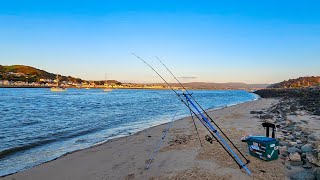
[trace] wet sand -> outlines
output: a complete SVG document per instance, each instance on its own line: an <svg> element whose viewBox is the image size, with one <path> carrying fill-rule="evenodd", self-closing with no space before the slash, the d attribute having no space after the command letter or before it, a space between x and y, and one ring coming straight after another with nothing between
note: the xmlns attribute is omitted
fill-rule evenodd
<svg viewBox="0 0 320 180"><path fill-rule="evenodd" d="M285 167L280 158L278 160L267 162L257 159L249 155L246 143L241 142L240 138L246 133L257 135L264 135L265 131L261 125L262 120L249 113L252 111L257 111L268 108L279 101L275 99L258 99L260 100L245 103L213 111L209 111L209 114L233 141L251 162L248 166L252 173L252 176L248 176L244 170L240 170L237 164L233 161L219 144L215 141L211 144L204 140L205 135L209 134L197 119L196 121L203 147L201 146L194 127L191 117L175 121L149 170L144 169L151 153L161 138L163 130L168 126L165 124L147 129L130 136L114 139L102 144L83 150L71 153L57 159L18 173L4 177L3 179L19 179L24 180L57 179L61 180L68 179L136 179L230 179L238 180L245 179L286 179Z"/></svg>

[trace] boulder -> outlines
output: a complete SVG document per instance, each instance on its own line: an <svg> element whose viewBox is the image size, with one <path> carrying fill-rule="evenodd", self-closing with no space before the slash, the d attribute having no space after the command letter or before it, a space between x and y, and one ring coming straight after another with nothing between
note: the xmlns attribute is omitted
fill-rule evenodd
<svg viewBox="0 0 320 180"><path fill-rule="evenodd" d="M301 147L302 154L303 153L305 153L312 152L313 148L313 145L311 144L305 144L305 145Z"/></svg>
<svg viewBox="0 0 320 180"><path fill-rule="evenodd" d="M289 157L291 161L301 161L301 155L300 157L299 153L295 152L294 153L290 153Z"/></svg>
<svg viewBox="0 0 320 180"><path fill-rule="evenodd" d="M315 173L311 170L302 170L304 171L300 171L296 173L292 174L289 176L291 180L314 180L315 178Z"/></svg>
<svg viewBox="0 0 320 180"><path fill-rule="evenodd" d="M320 167L320 161L317 157L317 155L316 157L313 153L309 152L310 153L306 153L306 157L309 162L319 167Z"/></svg>
<svg viewBox="0 0 320 180"><path fill-rule="evenodd" d="M292 153L296 153L296 152L300 153L302 151L299 149L294 147L290 147L290 149L289 147L287 151L289 151L287 152L291 154Z"/></svg>
<svg viewBox="0 0 320 180"><path fill-rule="evenodd" d="M308 134L308 140L315 141L317 140L317 138L314 134L310 134L309 136Z"/></svg>

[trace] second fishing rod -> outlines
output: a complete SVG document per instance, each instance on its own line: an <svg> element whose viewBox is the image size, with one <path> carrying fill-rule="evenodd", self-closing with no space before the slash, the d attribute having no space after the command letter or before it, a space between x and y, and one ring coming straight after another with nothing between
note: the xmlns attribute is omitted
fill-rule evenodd
<svg viewBox="0 0 320 180"><path fill-rule="evenodd" d="M220 135L216 129L211 125L209 121L201 112L188 96L189 94L182 93L184 95L187 101L186 103L180 96L164 78L149 64L144 60L140 57L132 53L133 55L142 61L152 69L170 88L177 96L180 100L200 121L206 128L209 132L225 150L239 166L241 170L243 167L250 176L252 174L246 166L249 162L246 163L246 164L242 162L242 161L236 154L228 144ZM188 106L189 102L199 114L201 117L202 118L199 117L197 113L196 113Z"/></svg>
<svg viewBox="0 0 320 180"><path fill-rule="evenodd" d="M157 59L167 70L179 84L186 92L188 94L189 94L192 99L200 108L211 121L219 130L226 138L231 144L240 154L247 162L247 164L250 163L250 159L249 161L244 155L235 145L218 125L207 113L197 101L193 96L191 92L190 94L189 92L183 85L180 81L172 72L162 61L157 55L156 57Z"/></svg>

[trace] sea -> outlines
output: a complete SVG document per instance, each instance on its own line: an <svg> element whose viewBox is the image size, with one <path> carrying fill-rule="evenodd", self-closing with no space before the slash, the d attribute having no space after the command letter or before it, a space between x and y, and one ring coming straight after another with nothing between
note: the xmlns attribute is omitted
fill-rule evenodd
<svg viewBox="0 0 320 180"><path fill-rule="evenodd" d="M110 92L105 92L101 89L69 89L65 92L52 92L46 88L0 88L0 176L2 176L21 171L54 159L70 152L86 148L119 137L127 136L150 127L169 122L177 111L178 113L177 119L182 118L190 115L190 111L179 101L176 95L170 90L125 90L117 89ZM205 109L215 109L255 100L259 97L258 96L248 92L240 90L189 90L198 102Z"/></svg>

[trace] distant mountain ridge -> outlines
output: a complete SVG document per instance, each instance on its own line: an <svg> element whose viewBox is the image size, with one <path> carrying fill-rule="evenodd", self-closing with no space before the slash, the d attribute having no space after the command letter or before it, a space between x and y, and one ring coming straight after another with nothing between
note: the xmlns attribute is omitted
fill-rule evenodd
<svg viewBox="0 0 320 180"><path fill-rule="evenodd" d="M294 79L289 79L289 80L274 84L273 84L267 87L269 88L299 88L303 87L318 86L320 85L320 76L311 76L309 77L301 77Z"/></svg>
<svg viewBox="0 0 320 180"><path fill-rule="evenodd" d="M195 89L260 89L265 88L270 85L268 84L250 84L235 82L234 84L233 82L227 83L220 83L202 82L191 82L189 83L182 83L186 88ZM177 83L170 83L170 85L178 87L181 86ZM157 84L161 85L165 85L166 84L160 83Z"/></svg>

